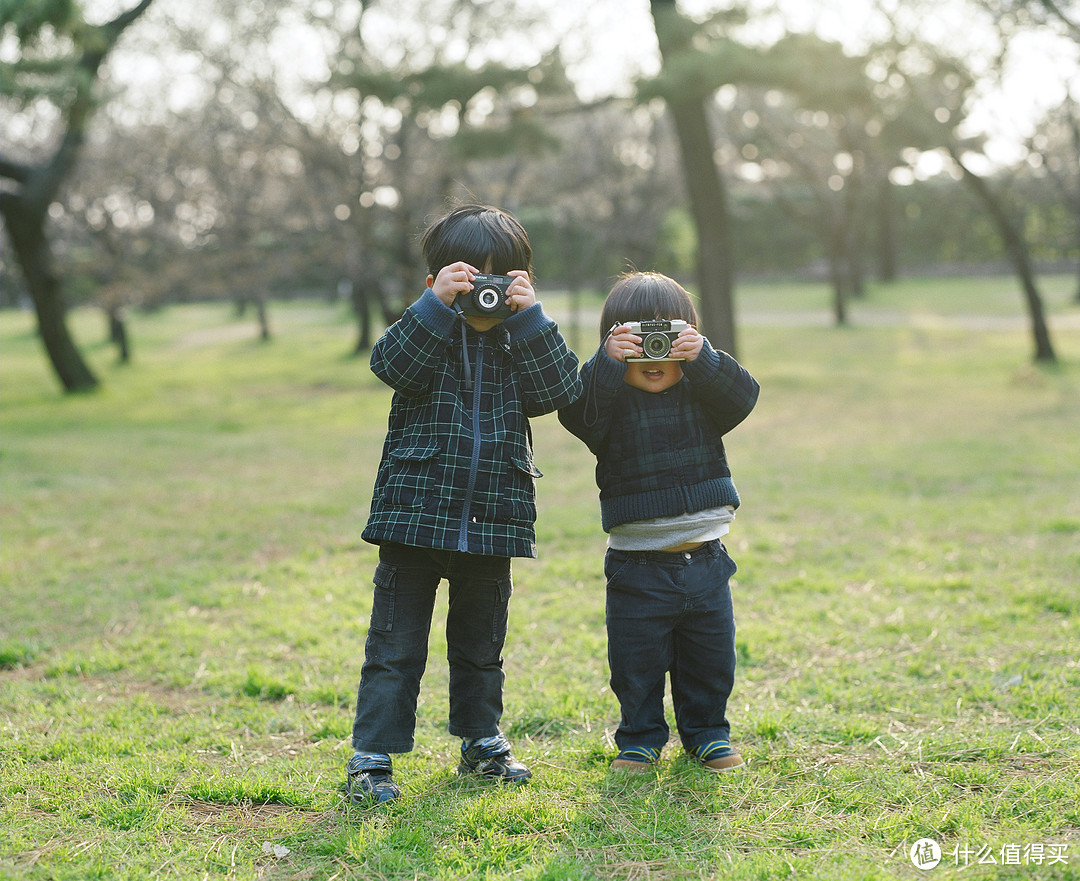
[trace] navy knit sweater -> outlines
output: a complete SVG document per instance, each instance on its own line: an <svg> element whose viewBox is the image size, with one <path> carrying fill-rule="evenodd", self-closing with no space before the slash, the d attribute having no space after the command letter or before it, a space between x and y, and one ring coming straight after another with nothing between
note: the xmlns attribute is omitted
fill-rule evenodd
<svg viewBox="0 0 1080 881"><path fill-rule="evenodd" d="M682 363L684 378L663 393L649 393L624 383L625 365L608 357L602 346L580 370L584 393L579 400L558 410L561 423L585 442L597 458L596 479L600 492L602 525L605 532L622 523L683 514L708 508L741 503L725 455L722 437L750 414L758 398L759 383L731 356L713 348L706 339L698 359Z"/></svg>

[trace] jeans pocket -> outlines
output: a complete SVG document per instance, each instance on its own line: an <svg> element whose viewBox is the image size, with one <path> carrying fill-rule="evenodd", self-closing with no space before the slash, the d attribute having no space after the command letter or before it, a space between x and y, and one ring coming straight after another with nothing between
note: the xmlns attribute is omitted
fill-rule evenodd
<svg viewBox="0 0 1080 881"><path fill-rule="evenodd" d="M377 566L373 578L375 587L370 628L382 632L391 632L393 627L395 604L395 592L394 588L397 571L397 567L380 562Z"/></svg>
<svg viewBox="0 0 1080 881"><path fill-rule="evenodd" d="M605 556L605 566L604 564L606 583L608 588L616 586L626 571L636 565L632 558L622 552L609 550Z"/></svg>

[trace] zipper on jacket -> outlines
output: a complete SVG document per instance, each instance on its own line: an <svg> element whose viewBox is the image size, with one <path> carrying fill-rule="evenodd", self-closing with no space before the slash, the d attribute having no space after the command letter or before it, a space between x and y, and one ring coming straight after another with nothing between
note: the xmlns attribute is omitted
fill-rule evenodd
<svg viewBox="0 0 1080 881"><path fill-rule="evenodd" d="M475 374L473 378L472 399L472 417L473 443L469 474L460 526L458 542L458 551L468 552L468 527L471 511L471 505L478 473L481 448L480 425L480 410L482 375L484 357L484 338L481 334L479 341Z"/></svg>

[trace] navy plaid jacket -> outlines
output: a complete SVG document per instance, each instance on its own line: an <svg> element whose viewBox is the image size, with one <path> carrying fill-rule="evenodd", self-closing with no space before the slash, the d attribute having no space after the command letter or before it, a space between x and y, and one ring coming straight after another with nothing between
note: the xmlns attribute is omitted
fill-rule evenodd
<svg viewBox="0 0 1080 881"><path fill-rule="evenodd" d="M567 405L581 394L577 359L567 348L554 321L547 317L539 303L509 317L486 334L476 333L428 289L377 342L370 357L373 372L395 390L368 520L361 537L373 543L388 541L421 547L509 557L535 557L535 479L542 475L534 463L529 419ZM465 333L474 390L466 390L461 334Z"/></svg>
<svg viewBox="0 0 1080 881"><path fill-rule="evenodd" d="M602 524L605 532L622 523L677 515L725 505L739 506L740 502L726 458L722 437L747 417L758 399L759 383L730 355L712 348L706 339L698 359L682 363L684 378L660 394L642 391L624 383L625 365L608 357L602 346L581 369L584 392L579 400L559 410L559 419L569 431L583 440L597 457L596 480L600 490Z"/></svg>

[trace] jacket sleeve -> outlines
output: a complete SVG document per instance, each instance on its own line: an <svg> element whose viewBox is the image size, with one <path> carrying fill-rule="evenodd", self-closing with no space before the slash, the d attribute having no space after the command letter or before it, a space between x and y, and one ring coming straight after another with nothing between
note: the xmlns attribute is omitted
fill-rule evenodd
<svg viewBox="0 0 1080 881"><path fill-rule="evenodd" d="M605 446L612 422L616 398L624 384L625 365L610 359L602 345L581 370L582 395L577 400L559 410L558 417L565 428L584 442L594 454L598 454Z"/></svg>
<svg viewBox="0 0 1080 881"><path fill-rule="evenodd" d="M446 358L446 347L458 316L440 301L429 287L420 298L409 307L401 318L385 332L372 349L370 364L374 374L396 391L408 397L415 397L430 389L436 366Z"/></svg>
<svg viewBox="0 0 1080 881"><path fill-rule="evenodd" d="M509 337L509 344L515 370L521 383L523 411L528 418L543 415L569 404L580 396L581 390L577 358L568 348L555 322L544 313L540 304L536 304L507 318L502 325Z"/></svg>
<svg viewBox="0 0 1080 881"><path fill-rule="evenodd" d="M713 348L706 338L699 358L683 363L683 371L695 399L701 404L714 428L723 435L743 421L753 409L757 401L760 389L759 385L752 375L727 353Z"/></svg>

